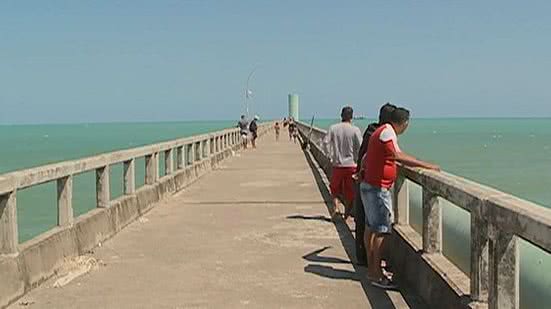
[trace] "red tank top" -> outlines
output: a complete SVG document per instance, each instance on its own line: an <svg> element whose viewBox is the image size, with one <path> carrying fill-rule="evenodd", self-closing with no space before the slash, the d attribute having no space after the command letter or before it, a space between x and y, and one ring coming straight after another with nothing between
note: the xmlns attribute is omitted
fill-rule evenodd
<svg viewBox="0 0 551 309"><path fill-rule="evenodd" d="M381 188L391 188L395 181L397 174L397 168L394 156L395 152L400 152L400 149L397 143L397 137L393 127L389 124L385 124L378 128L372 135L369 141L367 153L362 164L365 170L364 177L364 181L373 186Z"/></svg>

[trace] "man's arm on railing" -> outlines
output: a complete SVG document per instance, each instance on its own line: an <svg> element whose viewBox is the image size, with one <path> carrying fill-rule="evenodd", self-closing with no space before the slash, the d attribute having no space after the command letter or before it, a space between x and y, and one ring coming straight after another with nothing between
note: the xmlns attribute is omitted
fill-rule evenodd
<svg viewBox="0 0 551 309"><path fill-rule="evenodd" d="M406 153L402 152L395 152L394 157L395 155L395 160L407 166L413 167L417 167L438 171L440 171L440 167L437 165L420 160Z"/></svg>

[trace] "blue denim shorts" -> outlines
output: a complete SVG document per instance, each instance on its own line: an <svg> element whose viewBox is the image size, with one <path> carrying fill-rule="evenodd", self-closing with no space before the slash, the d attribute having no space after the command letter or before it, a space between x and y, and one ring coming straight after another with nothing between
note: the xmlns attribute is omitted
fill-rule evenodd
<svg viewBox="0 0 551 309"><path fill-rule="evenodd" d="M393 218L392 201L391 193L388 189L371 186L369 183L362 182L360 186L360 193L365 213L365 223L369 229L377 233L390 233L392 229Z"/></svg>

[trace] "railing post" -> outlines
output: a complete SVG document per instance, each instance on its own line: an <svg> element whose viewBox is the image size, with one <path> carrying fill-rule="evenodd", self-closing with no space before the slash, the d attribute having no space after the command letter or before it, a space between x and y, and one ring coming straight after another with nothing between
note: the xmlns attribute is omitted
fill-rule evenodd
<svg viewBox="0 0 551 309"><path fill-rule="evenodd" d="M209 138L205 138L201 143L202 143L202 159L205 159L209 157L210 153L210 151Z"/></svg>
<svg viewBox="0 0 551 309"><path fill-rule="evenodd" d="M442 211L441 206L438 200L438 196L424 188L422 189L422 216L423 220L422 225L422 239L423 251L426 253L440 253L442 248Z"/></svg>
<svg viewBox="0 0 551 309"><path fill-rule="evenodd" d="M57 206L58 214L57 225L62 227L67 226L72 226L74 218L73 211L72 203L73 183L73 176L66 176L68 177L61 178L57 180Z"/></svg>
<svg viewBox="0 0 551 309"><path fill-rule="evenodd" d="M172 174L173 170L173 151L172 149L164 150L165 173L165 175L169 175Z"/></svg>
<svg viewBox="0 0 551 309"><path fill-rule="evenodd" d="M0 255L16 254L18 251L18 233L16 201L16 191L13 191L0 196Z"/></svg>
<svg viewBox="0 0 551 309"><path fill-rule="evenodd" d="M489 244L488 233L488 223L483 218L479 211L472 211L470 217L471 248L470 287L470 292L472 300L479 302L487 302L488 298L488 248Z"/></svg>
<svg viewBox="0 0 551 309"><path fill-rule="evenodd" d="M186 154L187 164L189 165L193 165L195 159L194 158L194 152L195 154L194 147L194 143L192 143L187 145L186 146L187 151Z"/></svg>
<svg viewBox="0 0 551 309"><path fill-rule="evenodd" d="M158 179L159 178L158 167L158 153L153 153L151 154L146 156L145 159L146 168L145 171L145 183L148 185L154 184Z"/></svg>
<svg viewBox="0 0 551 309"><path fill-rule="evenodd" d="M409 225L409 188L408 183L406 179L403 175L399 175L395 183L394 190L394 205L395 223L401 225Z"/></svg>
<svg viewBox="0 0 551 309"><path fill-rule="evenodd" d="M217 143L216 136L212 136L214 137L211 137L210 142L210 155L212 155L216 153L217 147Z"/></svg>
<svg viewBox="0 0 551 309"><path fill-rule="evenodd" d="M517 242L517 236L499 231L497 227L490 227L494 236L490 242L489 251L489 298L488 303L490 309L507 309L511 308L515 309L519 308L519 250Z"/></svg>
<svg viewBox="0 0 551 309"><path fill-rule="evenodd" d="M124 171L123 178L123 190L125 195L130 195L135 193L135 159L130 159L132 160L124 161L123 166Z"/></svg>
<svg viewBox="0 0 551 309"><path fill-rule="evenodd" d="M98 208L105 208L109 206L110 198L110 169L109 165L107 165L96 169L96 199Z"/></svg>
<svg viewBox="0 0 551 309"><path fill-rule="evenodd" d="M179 170L184 168L185 167L184 154L184 146L178 146L176 149L176 169Z"/></svg>
<svg viewBox="0 0 551 309"><path fill-rule="evenodd" d="M202 143L203 142L199 141L195 143L195 156L194 154L195 161L201 161L202 159L203 151L202 147Z"/></svg>

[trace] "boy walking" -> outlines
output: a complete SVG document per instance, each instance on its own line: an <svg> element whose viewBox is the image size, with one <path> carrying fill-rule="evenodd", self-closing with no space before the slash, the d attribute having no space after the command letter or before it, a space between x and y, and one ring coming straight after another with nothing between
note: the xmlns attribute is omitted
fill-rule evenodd
<svg viewBox="0 0 551 309"><path fill-rule="evenodd" d="M276 141L279 141L280 131L281 128L280 127L279 122L276 122L274 126L275 133L275 137Z"/></svg>
<svg viewBox="0 0 551 309"><path fill-rule="evenodd" d="M347 219L352 210L352 204L354 197L354 186L353 175L356 170L356 164L357 156L361 141L361 133L360 129L352 124L353 115L353 111L352 107L346 106L341 110L341 122L330 127L324 139L324 145L325 151L332 163L332 173L330 183L330 190L333 198L334 206L331 215L334 220L340 214L339 209L339 196L341 196L344 204L344 219Z"/></svg>
<svg viewBox="0 0 551 309"><path fill-rule="evenodd" d="M410 115L408 110L401 108L396 108L391 115L390 123L382 125L371 135L369 142L366 156L362 163L364 171L363 181L360 186L360 192L366 216L365 224L367 232L365 236L368 259L368 278L372 281L372 285L386 289L397 288L391 279L385 276L381 267L381 258L385 238L391 233L393 220L392 203L390 189L393 185L397 176L397 168L396 161L408 166L425 168L440 171L438 166L419 160L401 151L398 145L397 136L403 134L408 128Z"/></svg>

